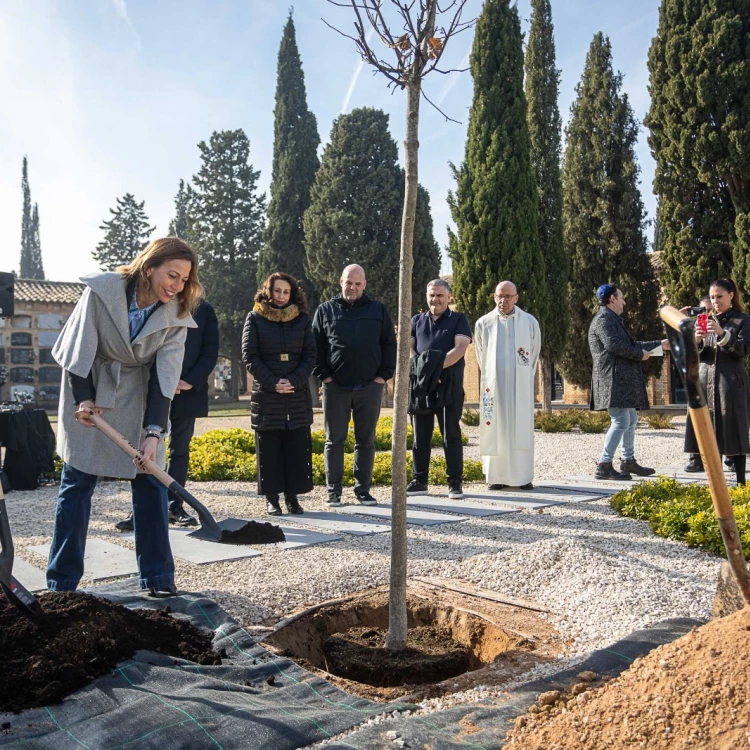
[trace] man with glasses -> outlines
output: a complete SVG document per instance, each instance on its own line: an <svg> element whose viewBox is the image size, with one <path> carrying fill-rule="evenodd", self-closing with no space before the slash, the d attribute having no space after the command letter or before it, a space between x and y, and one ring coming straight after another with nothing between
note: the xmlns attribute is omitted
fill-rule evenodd
<svg viewBox="0 0 750 750"><path fill-rule="evenodd" d="M516 286L510 281L504 281L496 286L494 297L496 308L476 322L474 339L478 363L481 370L480 405L480 452L489 489L499 490L509 486L525 490L533 490L534 460L534 392L535 374L541 346L541 334L538 321L516 305L519 296Z"/></svg>

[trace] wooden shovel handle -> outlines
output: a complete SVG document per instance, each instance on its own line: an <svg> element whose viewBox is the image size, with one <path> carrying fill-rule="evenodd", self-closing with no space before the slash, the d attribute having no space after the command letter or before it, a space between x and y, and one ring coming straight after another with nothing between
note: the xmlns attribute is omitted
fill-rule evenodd
<svg viewBox="0 0 750 750"><path fill-rule="evenodd" d="M672 328L679 331L680 330L682 321L689 320L688 316L681 312L676 307L666 305L660 308L659 313L660 316L663 321Z"/></svg>
<svg viewBox="0 0 750 750"><path fill-rule="evenodd" d="M143 457L140 449L134 446L122 435L100 416L90 410L89 417L96 427L101 431L133 458L140 458L142 468L157 479L168 488L174 480L152 460L146 461L142 461Z"/></svg>

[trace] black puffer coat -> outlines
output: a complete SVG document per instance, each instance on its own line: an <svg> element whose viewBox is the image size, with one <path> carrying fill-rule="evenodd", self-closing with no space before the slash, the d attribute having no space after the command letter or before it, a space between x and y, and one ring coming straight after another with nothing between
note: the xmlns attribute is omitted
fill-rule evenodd
<svg viewBox="0 0 750 750"><path fill-rule="evenodd" d="M608 307L601 307L591 322L588 334L588 341L593 360L591 406L592 410L605 410L609 408L633 408L646 411L649 407L642 365L644 350L651 350L660 345L662 341L636 341L631 338L621 317Z"/></svg>
<svg viewBox="0 0 750 750"><path fill-rule="evenodd" d="M243 332L242 343L243 362L254 379L251 396L251 425L257 430L295 429L313 424L312 403L308 383L316 358L316 348L308 314L300 311L294 304L283 308L275 308L265 301L256 302L253 311L248 314ZM288 379L294 387L294 392L290 394L277 393L275 387L279 380L284 378Z"/></svg>
<svg viewBox="0 0 750 750"><path fill-rule="evenodd" d="M727 456L742 455L750 452L750 442L748 438L748 375L743 361L750 353L750 316L730 309L716 318L722 328L730 334L728 342L723 346L703 346L700 355L701 364L700 375L708 406L711 412L720 453ZM688 415L684 449L687 453L699 453L698 446L691 420Z"/></svg>

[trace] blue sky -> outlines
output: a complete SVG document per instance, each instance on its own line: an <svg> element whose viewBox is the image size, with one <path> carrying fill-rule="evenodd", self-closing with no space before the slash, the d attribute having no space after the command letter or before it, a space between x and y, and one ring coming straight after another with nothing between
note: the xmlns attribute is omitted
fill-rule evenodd
<svg viewBox="0 0 750 750"><path fill-rule="evenodd" d="M267 0L0 0L0 270L18 269L20 241L22 156L28 155L32 199L39 204L44 267L48 280L73 280L98 268L90 255L103 234L99 227L118 197L130 192L142 201L158 235L166 234L180 177L188 180L199 168L198 144L216 130L243 128L251 141L251 163L261 171L260 188L268 192L273 147L273 113L278 45L291 3ZM391 130L400 147L403 137L404 95L387 90L384 79L361 67L352 43L322 24L321 17L342 29L352 26L352 12L319 0L295 0L294 17L311 110L315 113L323 143L327 143L333 119L357 106L378 106L390 114ZM602 30L612 40L615 68L624 74L624 87L640 121L648 110L647 52L658 21L659 0L632 0L627 4L604 0L552 0L559 67L562 71L560 106L565 123L592 36ZM462 125L450 123L423 102L420 124L420 182L430 190L436 237L444 248L450 216L445 197L454 184L448 162L461 163L472 88L469 72L447 76L432 74L424 83L428 96ZM652 217L655 204L651 189L653 163L643 131L638 146L644 204ZM446 53L446 67L463 67L471 45L473 30L454 38ZM518 0L524 31L529 27L530 1ZM475 17L481 9L481 0L469 0L466 17Z"/></svg>

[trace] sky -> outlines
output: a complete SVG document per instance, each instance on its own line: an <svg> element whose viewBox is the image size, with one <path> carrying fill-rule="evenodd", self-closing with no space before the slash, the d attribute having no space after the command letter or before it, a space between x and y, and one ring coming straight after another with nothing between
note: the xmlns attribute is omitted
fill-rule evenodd
<svg viewBox="0 0 750 750"><path fill-rule="evenodd" d="M251 142L250 161L260 172L259 188L268 194L273 150L273 115L278 47L291 4L273 0L0 0L0 271L18 270L22 211L21 174L23 155L28 157L32 201L38 202L44 270L48 280L71 281L98 269L91 253L103 236L100 226L119 197L129 192L142 201L158 236L166 235L180 178L189 180L200 168L198 145L215 131L243 128ZM381 108L389 114L391 131L403 154L405 95L388 90L385 79L360 62L353 43L325 25L322 19L347 32L353 31L353 12L321 0L296 0L293 12L310 108L316 116L323 149L336 117L361 105ZM647 54L657 27L659 0L631 0L626 4L603 0L552 0L558 66L561 70L560 107L565 125L592 37L601 30L612 42L615 69L624 74L623 86L640 122L649 106ZM451 218L445 197L455 185L449 164L462 162L473 83L469 72L427 76L425 94L460 125L450 122L423 100L420 117L420 182L430 191L435 234L444 254L443 272L450 270L445 248ZM651 189L654 165L643 129L637 147L644 205L652 218L656 203ZM473 39L472 28L451 40L444 56L444 68L465 68ZM524 33L528 30L531 0L517 0ZM482 0L468 0L464 18L475 18L481 10Z"/></svg>

